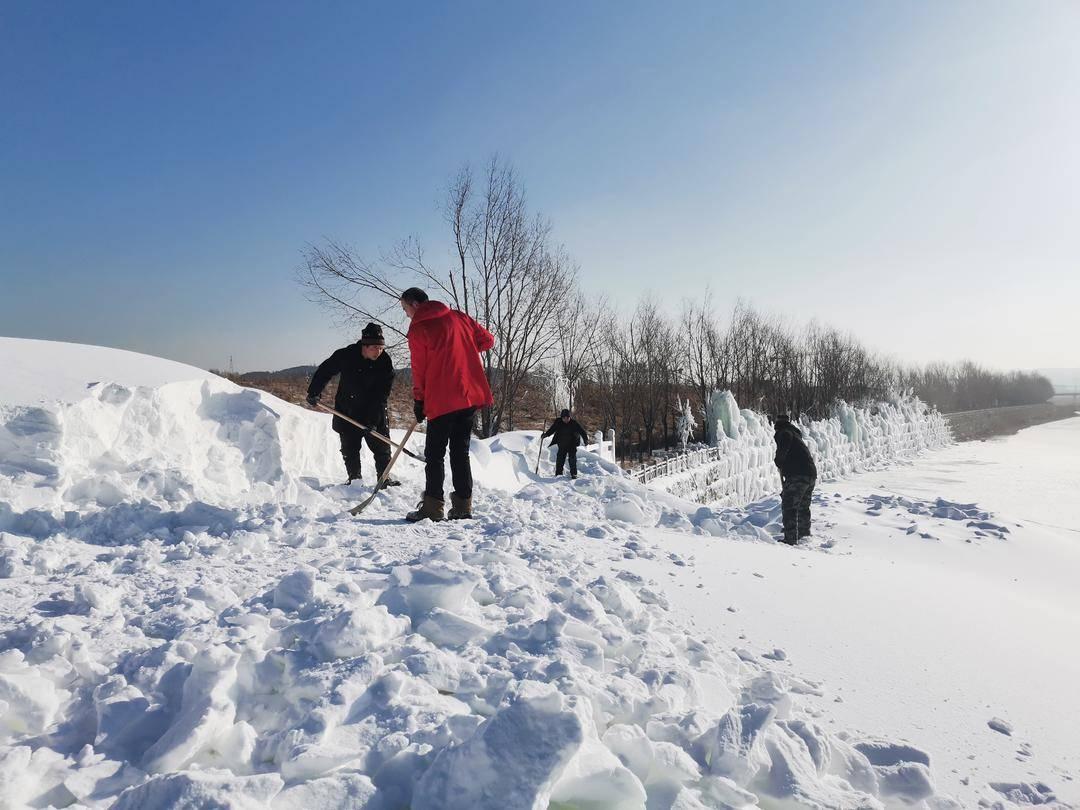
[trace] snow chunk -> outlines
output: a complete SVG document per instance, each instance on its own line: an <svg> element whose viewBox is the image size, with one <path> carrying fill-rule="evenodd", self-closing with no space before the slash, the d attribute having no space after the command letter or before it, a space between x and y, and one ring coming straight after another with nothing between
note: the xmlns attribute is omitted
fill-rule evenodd
<svg viewBox="0 0 1080 810"><path fill-rule="evenodd" d="M478 573L462 564L430 559L408 567L400 565L392 570L391 585L380 597L377 604L386 605L393 614L407 614L416 620L436 607L455 613L464 614L469 612L471 593L482 580Z"/></svg>
<svg viewBox="0 0 1080 810"><path fill-rule="evenodd" d="M167 731L144 755L145 769L152 773L163 773L180 770L193 762L201 752L232 729L236 712L236 705L230 693L237 676L239 654L223 647L213 647L198 654L183 687L183 699L180 715Z"/></svg>
<svg viewBox="0 0 1080 810"><path fill-rule="evenodd" d="M641 782L632 772L622 765L617 757L595 739L586 739L556 784L551 794L551 802L557 806L603 808L607 810L644 810L647 794Z"/></svg>
<svg viewBox="0 0 1080 810"><path fill-rule="evenodd" d="M305 567L295 571L283 577L273 591L273 607L286 611L292 611L297 610L313 600L315 589L315 570Z"/></svg>
<svg viewBox="0 0 1080 810"><path fill-rule="evenodd" d="M335 810L346 807L350 810L363 810L369 806L376 791L375 786L367 776L355 773L345 773L312 780L289 788L281 792L271 803L271 810Z"/></svg>
<svg viewBox="0 0 1080 810"><path fill-rule="evenodd" d="M404 636L409 630L412 622L406 617L393 616L382 604L373 607L341 611L328 621L319 624L314 636L314 645L322 659L326 661L357 656L376 650L395 637Z"/></svg>
<svg viewBox="0 0 1080 810"><path fill-rule="evenodd" d="M604 505L605 515L609 520L618 520L637 525L647 525L648 521L639 500L631 496L623 495L614 500L608 502Z"/></svg>
<svg viewBox="0 0 1080 810"><path fill-rule="evenodd" d="M105 614L115 613L119 606L121 597L118 590L100 583L80 583L75 586L74 593L74 604L77 611L88 613L92 610Z"/></svg>
<svg viewBox="0 0 1080 810"><path fill-rule="evenodd" d="M658 786L664 789L674 791L684 785L696 782L701 776L699 767L685 750L670 742L651 740L639 726L620 724L607 729L601 741L650 789Z"/></svg>
<svg viewBox="0 0 1080 810"><path fill-rule="evenodd" d="M444 647L459 648L477 640L485 638L491 634L488 629L446 610L435 608L427 618L418 626L417 631L435 644Z"/></svg>
<svg viewBox="0 0 1080 810"><path fill-rule="evenodd" d="M874 741L855 743L854 748L864 755L873 766L891 766L906 762L912 762L930 766L930 760L928 754L910 745Z"/></svg>
<svg viewBox="0 0 1080 810"><path fill-rule="evenodd" d="M1033 783L1022 782L1018 783L991 782L990 787L1010 802L1020 806L1035 805L1049 805L1057 802L1057 798L1049 786L1041 782Z"/></svg>
<svg viewBox="0 0 1080 810"><path fill-rule="evenodd" d="M564 707L563 698L553 689L543 691L530 685L530 689L482 725L471 739L461 745L442 750L418 782L413 797L412 810L536 810L547 807L554 785L584 741L584 730L578 714Z"/></svg>
<svg viewBox="0 0 1080 810"><path fill-rule="evenodd" d="M111 810L142 810L167 807L171 810L205 810L212 807L221 810L265 810L267 805L280 791L284 783L278 774L267 774L255 776L236 776L226 771L209 770L205 771L189 771L157 777L139 786L125 790Z"/></svg>
<svg viewBox="0 0 1080 810"><path fill-rule="evenodd" d="M68 693L64 690L58 690L53 681L39 673L37 667L29 666L23 662L22 654L13 650L0 656L0 704L6 707L0 715L0 740L14 736L33 736L44 733L52 723Z"/></svg>
<svg viewBox="0 0 1080 810"><path fill-rule="evenodd" d="M700 753L699 759L705 762L713 774L728 777L740 784L747 784L760 769L768 765L768 758L761 743L762 734L773 723L776 713L774 708L752 703L741 707L734 707L725 714L717 724L697 741L697 747Z"/></svg>
<svg viewBox="0 0 1080 810"><path fill-rule="evenodd" d="M1011 736L1013 731L1013 726L1008 721L994 716L987 724L991 729L1007 736Z"/></svg>

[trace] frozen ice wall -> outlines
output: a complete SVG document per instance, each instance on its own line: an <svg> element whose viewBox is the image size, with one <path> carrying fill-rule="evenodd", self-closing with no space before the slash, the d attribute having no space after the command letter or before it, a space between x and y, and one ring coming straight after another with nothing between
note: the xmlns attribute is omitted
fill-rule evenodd
<svg viewBox="0 0 1080 810"><path fill-rule="evenodd" d="M803 420L799 425L816 462L820 479L831 479L879 466L895 459L910 457L929 449L943 446L952 441L945 418L916 397L904 395L868 408L861 408L839 402L832 417L816 421ZM780 480L773 462L775 447L773 428L766 415L739 408L734 397L729 391L717 391L708 398L706 433L720 454L717 460L678 474L655 480L650 486L690 500L723 506L741 506L777 493L780 488Z"/></svg>

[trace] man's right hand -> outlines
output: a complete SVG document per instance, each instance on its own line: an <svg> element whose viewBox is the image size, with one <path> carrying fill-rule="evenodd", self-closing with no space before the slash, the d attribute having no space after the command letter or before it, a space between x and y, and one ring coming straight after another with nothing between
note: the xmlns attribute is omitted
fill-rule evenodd
<svg viewBox="0 0 1080 810"><path fill-rule="evenodd" d="M314 408L318 405L319 401L319 396L312 394L308 394L306 401L310 407Z"/></svg>
<svg viewBox="0 0 1080 810"><path fill-rule="evenodd" d="M414 414L416 421L418 424L424 421L425 417L424 408L424 402L421 400L414 400Z"/></svg>

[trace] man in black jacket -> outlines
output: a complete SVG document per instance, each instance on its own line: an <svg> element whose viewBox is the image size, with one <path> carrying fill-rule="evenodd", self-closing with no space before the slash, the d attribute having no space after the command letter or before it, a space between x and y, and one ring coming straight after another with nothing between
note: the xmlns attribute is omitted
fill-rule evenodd
<svg viewBox="0 0 1080 810"><path fill-rule="evenodd" d="M584 430L578 422L571 418L569 409L563 409L559 418L542 434L541 438L553 436L551 444L558 446L556 465L556 476L562 476L565 462L569 457L569 466L571 478L576 480L577 474L576 454L580 436L581 443L588 444L588 437Z"/></svg>
<svg viewBox="0 0 1080 810"><path fill-rule="evenodd" d="M361 341L336 351L316 369L309 386L307 398L308 405L315 407L323 390L334 375L340 374L335 403L335 410L384 435L389 435L387 404L394 377L394 370L391 358L384 350L385 344L381 325L370 323L362 330ZM375 460L376 476L380 476L390 461L390 448L387 444L335 415L331 425L338 434L349 483L361 478L360 449L365 438ZM384 486L394 486L401 483L388 478Z"/></svg>
<svg viewBox="0 0 1080 810"><path fill-rule="evenodd" d="M775 439L777 448L774 460L779 471L782 483L782 515L784 535L782 542L793 545L811 533L811 519L810 506L817 475L816 465L802 437L802 432L792 424L786 414L780 413L774 419Z"/></svg>

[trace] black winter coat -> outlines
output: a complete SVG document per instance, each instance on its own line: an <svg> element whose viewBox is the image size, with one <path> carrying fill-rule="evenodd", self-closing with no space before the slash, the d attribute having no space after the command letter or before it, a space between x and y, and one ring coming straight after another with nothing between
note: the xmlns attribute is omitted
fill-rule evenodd
<svg viewBox="0 0 1080 810"><path fill-rule="evenodd" d="M791 423L782 423L776 427L775 438L777 449L774 460L777 467L782 477L793 476L803 476L816 478L817 474L816 466L808 448L802 438L802 432Z"/></svg>
<svg viewBox="0 0 1080 810"><path fill-rule="evenodd" d="M556 419L548 429L543 433L541 438L551 435L553 437L551 445L557 445L562 449L576 449L579 445L579 436L582 444L588 444L588 436L577 420L571 419L565 424L561 417Z"/></svg>
<svg viewBox="0 0 1080 810"><path fill-rule="evenodd" d="M309 396L319 396L334 375L340 374L334 409L370 427L384 431L387 427L386 408L395 373L391 358L385 351L374 361L364 357L361 350L361 343L357 342L336 351L316 369L308 389ZM354 426L335 416L333 420L333 429L340 433L355 430Z"/></svg>

